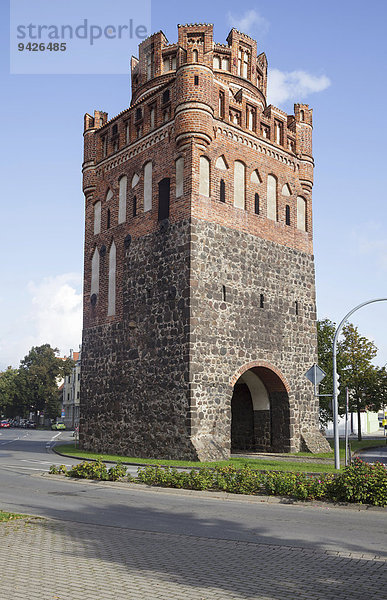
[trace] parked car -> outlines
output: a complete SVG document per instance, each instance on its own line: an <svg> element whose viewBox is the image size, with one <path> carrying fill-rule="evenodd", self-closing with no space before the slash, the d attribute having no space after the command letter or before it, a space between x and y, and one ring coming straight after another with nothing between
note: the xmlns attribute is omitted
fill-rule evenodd
<svg viewBox="0 0 387 600"><path fill-rule="evenodd" d="M36 423L34 421L28 420L26 424L26 428L28 428L35 429L36 427Z"/></svg>
<svg viewBox="0 0 387 600"><path fill-rule="evenodd" d="M9 428L10 426L10 424L8 420L3 420L1 421L0 422L0 428Z"/></svg>
<svg viewBox="0 0 387 600"><path fill-rule="evenodd" d="M65 430L66 428L65 424L62 422L52 423L51 428L53 430Z"/></svg>

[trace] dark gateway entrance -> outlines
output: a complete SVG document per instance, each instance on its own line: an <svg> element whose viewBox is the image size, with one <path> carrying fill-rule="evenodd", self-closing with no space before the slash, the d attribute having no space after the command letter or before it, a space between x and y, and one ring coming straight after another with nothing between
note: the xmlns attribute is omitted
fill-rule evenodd
<svg viewBox="0 0 387 600"><path fill-rule="evenodd" d="M288 394L282 381L278 375L268 368L264 367L254 367L242 374L235 384L231 404L231 451L249 451L286 452L290 451L290 415Z"/></svg>

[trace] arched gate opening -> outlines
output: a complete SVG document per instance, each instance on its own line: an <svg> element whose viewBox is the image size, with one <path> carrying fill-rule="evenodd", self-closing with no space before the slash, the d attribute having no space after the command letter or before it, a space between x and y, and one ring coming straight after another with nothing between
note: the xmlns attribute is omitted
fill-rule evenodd
<svg viewBox="0 0 387 600"><path fill-rule="evenodd" d="M249 451L286 452L290 451L290 413L288 392L280 376L268 367L256 366L245 371L235 383L231 403L231 451Z"/></svg>

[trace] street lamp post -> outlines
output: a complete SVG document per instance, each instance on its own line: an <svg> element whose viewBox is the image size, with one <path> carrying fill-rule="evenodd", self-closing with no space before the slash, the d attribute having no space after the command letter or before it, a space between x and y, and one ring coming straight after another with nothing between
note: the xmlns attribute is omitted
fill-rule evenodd
<svg viewBox="0 0 387 600"><path fill-rule="evenodd" d="M352 309L343 319L336 330L333 343L333 416L334 444L334 455L335 469L340 469L339 444L338 421L338 400L339 390L338 385L337 362L336 358L338 338L344 325L350 316L359 309L366 305L377 302L387 301L387 298L378 298L380 299L375 299L364 302Z"/></svg>

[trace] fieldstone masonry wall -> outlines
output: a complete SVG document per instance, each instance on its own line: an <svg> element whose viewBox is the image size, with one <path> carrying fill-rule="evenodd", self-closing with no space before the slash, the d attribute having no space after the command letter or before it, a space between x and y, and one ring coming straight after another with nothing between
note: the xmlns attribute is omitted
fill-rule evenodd
<svg viewBox="0 0 387 600"><path fill-rule="evenodd" d="M189 223L184 221L177 225L163 224L158 232L132 240L125 252L123 299L123 319L121 323L108 324L84 330L83 343L85 358L83 364L82 393L87 402L84 406L81 433L81 444L85 449L144 457L177 458L184 456L195 459L197 455L191 443L187 426L189 410L189 390L188 371L189 347Z"/></svg>
<svg viewBox="0 0 387 600"><path fill-rule="evenodd" d="M268 389L272 407L272 433L275 439L273 450L300 450L301 434L316 425L318 407L309 382L304 377L305 372L316 359L316 345L314 267L312 256L226 227L194 220L191 239L191 323L190 354L191 406L197 416L196 425L192 432L194 441L212 435L223 452L228 453L230 441L230 405L233 389L230 380L240 367L251 363L271 365L282 373L290 389L287 409L281 392ZM290 411L290 436L284 435ZM262 293L264 308L259 308ZM298 303L298 316L296 312L296 299Z"/></svg>

